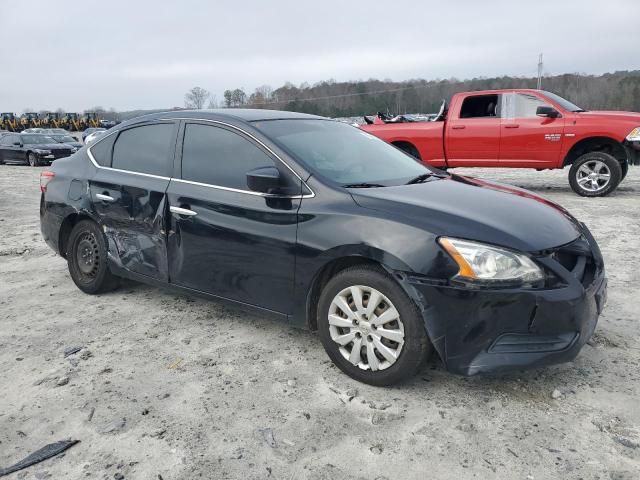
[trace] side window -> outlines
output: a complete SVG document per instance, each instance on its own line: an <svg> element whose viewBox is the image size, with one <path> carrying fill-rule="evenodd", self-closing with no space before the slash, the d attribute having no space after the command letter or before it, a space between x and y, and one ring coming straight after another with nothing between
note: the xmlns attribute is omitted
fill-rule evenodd
<svg viewBox="0 0 640 480"><path fill-rule="evenodd" d="M103 140L99 141L90 147L90 151L96 162L101 166L107 167L111 167L112 154L113 148L117 134L114 134L107 137Z"/></svg>
<svg viewBox="0 0 640 480"><path fill-rule="evenodd" d="M274 161L262 150L243 136L219 127L197 124L186 124L182 157L182 178L186 180L243 190L247 190L246 173L253 169L261 167L274 166Z"/></svg>
<svg viewBox="0 0 640 480"><path fill-rule="evenodd" d="M511 93L503 96L504 98L502 111L503 111L503 118L536 118L536 111L539 106L549 106L548 104L534 95L521 93Z"/></svg>
<svg viewBox="0 0 640 480"><path fill-rule="evenodd" d="M527 118L536 117L536 111L539 106L548 106L544 101L533 95L525 94L521 94L519 93L515 95L514 118Z"/></svg>
<svg viewBox="0 0 640 480"><path fill-rule="evenodd" d="M170 123L146 125L122 131L118 136L113 147L112 168L167 177L171 175L171 167L170 163L174 134L174 124Z"/></svg>
<svg viewBox="0 0 640 480"><path fill-rule="evenodd" d="M490 117L495 118L500 116L499 101L499 95L495 94L490 95L479 95L466 97L463 101L460 113L460 118L473 118Z"/></svg>

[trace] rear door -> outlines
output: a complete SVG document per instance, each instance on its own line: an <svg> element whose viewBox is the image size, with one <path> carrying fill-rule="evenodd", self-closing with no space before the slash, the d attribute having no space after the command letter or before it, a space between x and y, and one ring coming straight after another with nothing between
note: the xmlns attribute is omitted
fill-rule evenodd
<svg viewBox="0 0 640 480"><path fill-rule="evenodd" d="M465 95L459 110L456 107L447 120L445 135L445 147L447 158L448 167L467 166L497 166L499 161L500 141L500 99L501 95L497 94Z"/></svg>
<svg viewBox="0 0 640 480"><path fill-rule="evenodd" d="M509 167L519 167L542 168L557 165L562 149L564 126L564 118L537 117L536 111L539 106L552 106L542 98L532 93L515 92L504 95L503 106L503 114L501 130L501 144L500 161L502 166Z"/></svg>
<svg viewBox="0 0 640 480"><path fill-rule="evenodd" d="M178 126L178 122L155 122L129 128L106 137L89 148L92 159L98 168L96 175L90 181L91 199L94 211L99 216L109 243L110 258L118 267L162 281L168 281L166 238L166 192L173 165Z"/></svg>
<svg viewBox="0 0 640 480"><path fill-rule="evenodd" d="M262 145L238 129L216 123L186 121L181 131L184 141L181 156L181 170L171 182L167 194L171 211L168 250L170 278L171 283L285 314L291 313L292 306L297 219L297 213L301 200L300 196L277 196L250 191L246 182L246 173L256 168L274 166L284 175L293 175L286 166ZM291 181L301 186L301 179L291 177Z"/></svg>

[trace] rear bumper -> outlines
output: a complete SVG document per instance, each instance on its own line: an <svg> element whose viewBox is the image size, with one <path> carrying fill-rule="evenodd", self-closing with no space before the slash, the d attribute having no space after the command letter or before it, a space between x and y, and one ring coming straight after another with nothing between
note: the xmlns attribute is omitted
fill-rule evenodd
<svg viewBox="0 0 640 480"><path fill-rule="evenodd" d="M40 225L43 238L49 247L53 249L56 253L60 253L58 248L59 234L62 222L63 219L49 210L45 206L44 194L41 194L40 211Z"/></svg>

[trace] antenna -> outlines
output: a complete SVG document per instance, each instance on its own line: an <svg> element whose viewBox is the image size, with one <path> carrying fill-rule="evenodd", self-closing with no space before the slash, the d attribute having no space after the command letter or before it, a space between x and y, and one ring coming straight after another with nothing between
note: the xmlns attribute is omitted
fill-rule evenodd
<svg viewBox="0 0 640 480"><path fill-rule="evenodd" d="M538 70L537 84L537 88L539 91L542 87L542 81L543 61L543 55L541 52L539 55Z"/></svg>

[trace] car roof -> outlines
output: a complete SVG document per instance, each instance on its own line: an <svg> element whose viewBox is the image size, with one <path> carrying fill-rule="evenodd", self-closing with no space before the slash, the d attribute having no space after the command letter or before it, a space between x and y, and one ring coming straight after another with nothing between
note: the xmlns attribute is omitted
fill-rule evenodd
<svg viewBox="0 0 640 480"><path fill-rule="evenodd" d="M233 119L248 122L263 120L290 119L327 119L324 117L302 113L279 110L253 109L230 109L185 110L176 110L151 114L143 117L138 117L146 120L162 118L195 118L216 120L229 119Z"/></svg>

